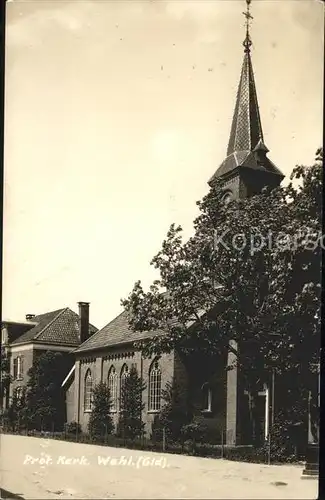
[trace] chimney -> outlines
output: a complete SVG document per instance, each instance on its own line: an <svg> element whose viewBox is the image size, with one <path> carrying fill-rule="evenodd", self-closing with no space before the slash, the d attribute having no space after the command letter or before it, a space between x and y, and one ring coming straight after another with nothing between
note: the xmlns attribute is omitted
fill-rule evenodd
<svg viewBox="0 0 325 500"><path fill-rule="evenodd" d="M35 314L26 314L26 319L27 321L31 321L35 316Z"/></svg>
<svg viewBox="0 0 325 500"><path fill-rule="evenodd" d="M89 303L87 302L78 302L79 310L79 337L80 343L82 343L89 338Z"/></svg>

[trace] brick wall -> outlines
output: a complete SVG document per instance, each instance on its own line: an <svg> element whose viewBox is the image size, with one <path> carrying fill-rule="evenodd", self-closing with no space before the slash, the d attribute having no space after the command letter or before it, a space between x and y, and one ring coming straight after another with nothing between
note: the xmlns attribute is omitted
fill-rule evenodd
<svg viewBox="0 0 325 500"><path fill-rule="evenodd" d="M230 189L233 194L234 198L236 199L240 196L240 192L241 186L239 174L234 176L226 180L223 186L224 189L226 190Z"/></svg>
<svg viewBox="0 0 325 500"><path fill-rule="evenodd" d="M149 395L148 388L149 390L148 383L149 372L152 362L155 360L152 358L150 359L143 359L143 379L146 384L146 388L143 394L144 398L145 406L143 414L143 419L146 425L145 430L148 436L150 435L151 431L152 424L157 414L157 412L148 411L148 401ZM171 382L174 375L174 354L173 352L169 354L163 354L160 359L159 363L161 370L161 386L163 390L166 386L167 382Z"/></svg>
<svg viewBox="0 0 325 500"><path fill-rule="evenodd" d="M148 359L143 358L140 352L129 348L120 348L116 347L109 350L97 353L91 356L79 355L76 364L74 405L78 405L79 411L75 412L76 419L81 425L83 432L87 432L87 427L90 413L84 410L84 383L87 370L90 369L93 376L93 384L98 384L100 381L107 382L110 369L114 366L117 374L117 411L112 413L115 426L117 426L119 414L120 400L120 374L125 363L130 370L132 364L136 365L139 374L141 374L146 387L143 393L143 401L145 405L142 415L146 434L149 438L152 424L157 412L148 412L148 381L149 371L154 358ZM171 382L174 372L174 353L162 355L159 361L162 375L162 388L164 388L167 382Z"/></svg>
<svg viewBox="0 0 325 500"><path fill-rule="evenodd" d="M78 376L79 382L76 386L76 390L79 390L79 416L79 422L83 431L86 432L88 424L90 412L84 410L84 383L87 371L90 370L93 378L93 385L99 384L100 380L96 371L96 356L80 358L80 363L78 366L79 370L77 371L79 372Z"/></svg>
<svg viewBox="0 0 325 500"><path fill-rule="evenodd" d="M238 420L238 377L239 375L237 366L227 372L227 379L226 414L226 443L230 445L238 444L238 426L237 428ZM236 358L235 354L229 351L228 358L228 365L231 366ZM231 342L235 349L237 346L235 342Z"/></svg>
<svg viewBox="0 0 325 500"><path fill-rule="evenodd" d="M65 393L66 413L66 422L69 423L75 420L74 404L75 386L75 381L74 376L66 389Z"/></svg>
<svg viewBox="0 0 325 500"><path fill-rule="evenodd" d="M174 355L174 379L177 384L181 387L183 388L185 394L188 390L189 379L188 374L184 360L179 353L175 352Z"/></svg>

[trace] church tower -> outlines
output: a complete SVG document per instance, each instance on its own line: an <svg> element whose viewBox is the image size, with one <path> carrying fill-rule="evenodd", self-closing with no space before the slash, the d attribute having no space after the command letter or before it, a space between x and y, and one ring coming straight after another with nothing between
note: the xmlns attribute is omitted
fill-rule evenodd
<svg viewBox="0 0 325 500"><path fill-rule="evenodd" d="M247 197L259 193L264 186L277 187L285 177L266 155L269 151L264 142L262 127L252 64L250 49L252 44L249 31L251 18L250 7L251 0L246 0L247 9L244 13L246 20L246 36L243 43L244 49L244 56L229 140L226 158L209 181L209 185L213 187L217 179L221 179L224 185L226 199Z"/></svg>

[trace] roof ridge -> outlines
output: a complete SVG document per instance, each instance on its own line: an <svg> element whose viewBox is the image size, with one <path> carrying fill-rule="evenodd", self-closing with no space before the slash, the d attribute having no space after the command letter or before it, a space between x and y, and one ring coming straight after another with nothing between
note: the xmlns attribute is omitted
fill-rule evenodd
<svg viewBox="0 0 325 500"><path fill-rule="evenodd" d="M79 320L80 317L78 313L77 313L72 309L70 307L66 307L66 309L73 313ZM89 326L96 329L97 330L98 330L96 326L89 322Z"/></svg>
<svg viewBox="0 0 325 500"><path fill-rule="evenodd" d="M44 326L42 330L34 337L34 340L38 339L41 334L44 333L45 330L56 321L56 319L62 315L68 308L67 307L63 309L48 323L48 324Z"/></svg>
<svg viewBox="0 0 325 500"><path fill-rule="evenodd" d="M76 348L73 352L77 351L81 346L81 345L84 346L91 339L93 340L95 336L97 336L103 329L108 327L109 325L123 314L127 312L126 311L125 308L121 313L116 316L110 321L106 324L100 329L99 329L92 335Z"/></svg>

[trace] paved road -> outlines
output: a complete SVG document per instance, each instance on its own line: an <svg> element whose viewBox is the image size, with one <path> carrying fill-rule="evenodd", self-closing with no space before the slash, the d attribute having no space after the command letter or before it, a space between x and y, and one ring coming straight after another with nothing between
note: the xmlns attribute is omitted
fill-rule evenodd
<svg viewBox="0 0 325 500"><path fill-rule="evenodd" d="M218 459L210 459L121 449L21 436L1 435L1 487L12 494L27 499L79 499L90 498L107 499L111 498L122 499L206 498L213 499L317 499L317 480L301 480L302 468L297 466L268 466L235 462Z"/></svg>

